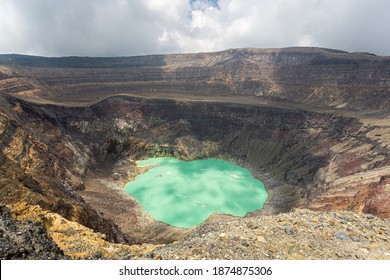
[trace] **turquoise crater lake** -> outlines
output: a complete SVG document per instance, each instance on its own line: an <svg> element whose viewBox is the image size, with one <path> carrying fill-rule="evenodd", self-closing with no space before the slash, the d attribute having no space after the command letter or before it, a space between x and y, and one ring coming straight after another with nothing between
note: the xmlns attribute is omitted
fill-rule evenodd
<svg viewBox="0 0 390 280"><path fill-rule="evenodd" d="M262 182L254 178L248 170L232 163L217 159L196 160L187 162L172 158L150 158L150 159L138 161L137 166L152 166L150 170L143 174L136 176L135 180L127 183L124 190L140 202L145 210L151 214L154 219L178 227L187 228L195 226L201 223L214 213L229 214L242 217L252 211L261 209L268 196Z"/></svg>

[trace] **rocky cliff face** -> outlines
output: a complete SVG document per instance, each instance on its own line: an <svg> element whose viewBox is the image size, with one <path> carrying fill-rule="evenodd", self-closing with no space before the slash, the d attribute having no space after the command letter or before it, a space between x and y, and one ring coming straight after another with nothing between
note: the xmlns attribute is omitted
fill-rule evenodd
<svg viewBox="0 0 390 280"><path fill-rule="evenodd" d="M2 96L2 112L0 116L0 157L1 169L0 190L2 203L11 204L23 201L33 205L37 204L60 214L69 220L75 220L107 235L108 240L120 242L126 241L115 224L103 218L93 209L84 202L75 192L83 188L82 178L90 162L89 151L79 141L70 139L53 121L42 115L40 111L30 107L22 107L21 103L5 102Z"/></svg>
<svg viewBox="0 0 390 280"><path fill-rule="evenodd" d="M108 197L121 190L107 188L106 177L119 182L136 171L135 167L124 165L130 172L121 170L121 164L144 156L169 155L185 159L219 157L233 161L246 167L266 184L270 197L261 213L272 214L289 211L297 207L323 211L342 210L371 213L383 218L389 218L390 124L389 119L390 59L366 54L355 54L319 49L250 50L246 49L206 54L134 57L130 58L48 58L17 56L0 56L0 182L1 202L10 205L21 202L35 205L104 234L110 242L153 243L169 242L190 234L152 221L135 202L116 210ZM103 188L92 188L90 183L99 179ZM131 223L126 222L126 217L131 217Z"/></svg>

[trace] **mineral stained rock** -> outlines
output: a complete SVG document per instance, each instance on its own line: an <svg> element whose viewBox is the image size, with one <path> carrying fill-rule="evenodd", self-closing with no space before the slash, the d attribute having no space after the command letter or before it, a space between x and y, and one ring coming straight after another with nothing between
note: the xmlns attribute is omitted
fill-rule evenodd
<svg viewBox="0 0 390 280"><path fill-rule="evenodd" d="M0 258L3 259L68 259L67 258L57 245L47 236L46 231L43 225L36 221L27 220L25 221L19 221L12 217L11 211L3 205L0 205L0 250Z"/></svg>

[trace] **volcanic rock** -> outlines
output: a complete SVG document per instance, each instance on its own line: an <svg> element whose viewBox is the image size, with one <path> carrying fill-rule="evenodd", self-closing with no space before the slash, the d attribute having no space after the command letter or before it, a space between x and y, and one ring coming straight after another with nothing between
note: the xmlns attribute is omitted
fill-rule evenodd
<svg viewBox="0 0 390 280"><path fill-rule="evenodd" d="M135 166L134 161L151 156L174 156L184 159L215 157L231 161L249 169L254 176L263 181L270 197L262 210L248 214L250 220L260 215L273 215L290 211L296 208L305 208L319 211L346 210L371 214L383 218L390 218L390 158L389 154L390 146L390 58L360 53L348 53L335 50L312 48L288 48L284 49L241 49L210 53L147 56L114 58L82 58L78 57L52 58L0 54L0 202L9 206L21 203L47 211L92 230L107 242L138 244L146 243L163 244L179 240L194 234L195 229L182 230L154 221L136 201L122 191L123 184L144 170ZM293 224L282 227L283 233L293 236L300 230ZM210 217L208 223L227 223L231 217ZM276 256L274 244L270 244L267 256ZM214 257L239 256L225 252ZM296 252L297 257L306 257L290 246L290 252ZM299 221L303 211L293 215ZM355 236L348 232L349 242ZM214 245L205 247L206 252L211 250ZM342 258L354 258L345 253Z"/></svg>

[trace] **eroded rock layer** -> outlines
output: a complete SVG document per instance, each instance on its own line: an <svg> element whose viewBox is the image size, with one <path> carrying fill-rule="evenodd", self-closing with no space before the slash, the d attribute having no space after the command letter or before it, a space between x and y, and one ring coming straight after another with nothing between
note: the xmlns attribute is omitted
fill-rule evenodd
<svg viewBox="0 0 390 280"><path fill-rule="evenodd" d="M152 96L171 95L184 98L200 98L217 99L222 96L224 100L233 100L245 103L245 99L233 97L255 97L262 102L266 100L287 100L307 104L312 108L327 106L331 107L383 109L389 110L389 58L362 53L352 54L335 50L311 48L288 48L286 49L245 49L229 50L216 53L208 53L109 58L89 58L85 57L51 58L10 55L0 57L1 86L3 91L35 100L47 100L67 103L72 102L79 103L102 99L113 94L139 94Z"/></svg>
<svg viewBox="0 0 390 280"><path fill-rule="evenodd" d="M373 214L383 218L390 218L390 155L390 127L389 114L390 59L366 54L350 54L338 51L318 49L270 50L232 50L219 53L121 58L48 58L17 56L0 56L0 181L1 203L12 205L23 202L60 215L66 219L100 232L107 241L127 243L167 243L189 235L194 230L181 230L153 221L137 202L122 193L121 184L139 172L132 160L150 156L173 156L187 160L208 157L216 157L230 160L247 168L264 183L271 196L260 213L267 214L286 212L298 207L324 211L335 210L348 210Z"/></svg>

